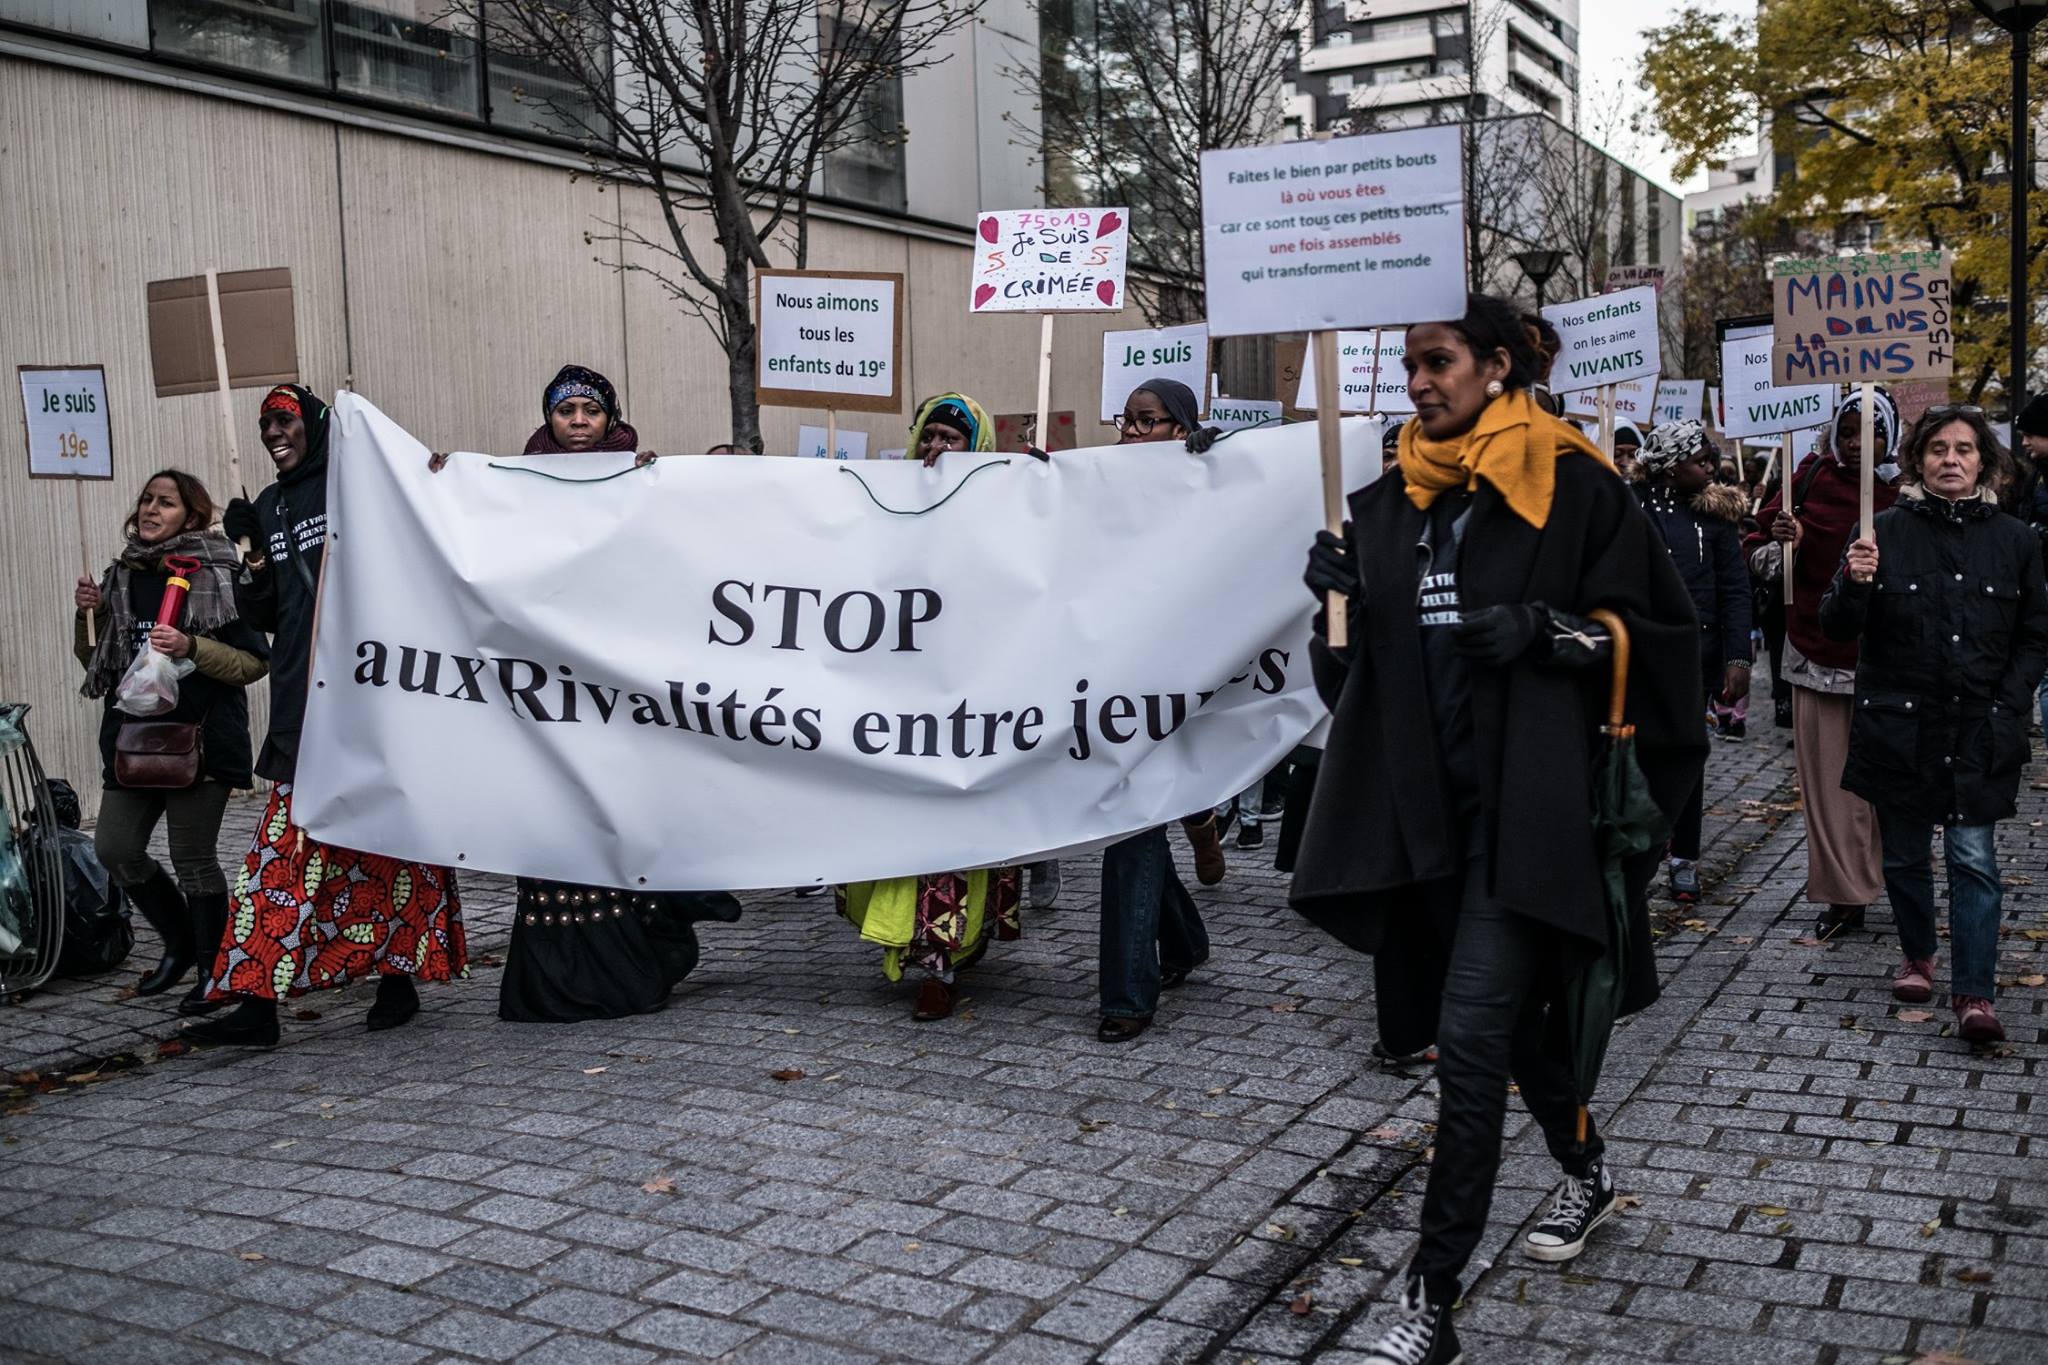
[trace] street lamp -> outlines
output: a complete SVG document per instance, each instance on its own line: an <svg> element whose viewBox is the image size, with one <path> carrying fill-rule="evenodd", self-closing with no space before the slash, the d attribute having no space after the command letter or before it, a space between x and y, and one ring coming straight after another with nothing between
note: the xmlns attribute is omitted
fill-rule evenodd
<svg viewBox="0 0 2048 1365"><path fill-rule="evenodd" d="M1971 0L1977 9L1987 18L2012 35L2011 211L2008 229L2011 248L2011 280L2009 297L2010 355L2009 399L2010 417L2016 422L2026 400L2029 317L2027 295L2028 222L2026 199L2033 168L2029 151L2028 68L2031 30L2048 16L2048 0Z"/></svg>
<svg viewBox="0 0 2048 1365"><path fill-rule="evenodd" d="M1568 253L1556 250L1531 249L1514 253L1514 260L1533 284L1536 292L1538 311L1544 306L1544 290L1547 282L1561 267Z"/></svg>

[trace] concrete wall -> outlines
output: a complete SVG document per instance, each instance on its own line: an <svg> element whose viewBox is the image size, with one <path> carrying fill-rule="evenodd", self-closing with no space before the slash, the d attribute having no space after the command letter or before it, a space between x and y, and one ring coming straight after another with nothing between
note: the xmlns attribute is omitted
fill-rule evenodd
<svg viewBox="0 0 2048 1365"><path fill-rule="evenodd" d="M116 480L84 488L94 565L107 563L140 482L165 464L193 469L221 496L232 491L214 394L155 398L147 343L145 282L204 270L288 266L293 272L301 378L325 395L352 377L354 386L435 448L516 450L539 419L540 387L565 360L591 364L613 376L647 445L665 453L700 449L729 435L725 361L708 330L644 275L616 271L617 248L583 238L624 217L650 231L659 225L650 196L597 183L574 168L367 126L316 108L304 112L0 55L0 364L101 364L107 369ZM34 703L30 729L48 767L95 800L97 706L76 696L80 673L69 654L71 584L81 568L70 485L28 479L17 435L13 456L0 459L0 696ZM1036 318L968 318L969 235L841 221L814 222L813 266L901 271L907 274L906 399L959 387L998 412L1027 410L1035 400ZM1140 320L1061 318L1052 406L1091 415L1097 399L1102 331ZM267 460L253 436L259 389L232 394L249 487L266 481ZM869 432L871 450L904 445L909 403L901 414L845 414L842 427ZM765 423L770 448L794 449L797 425L820 414L770 408ZM20 388L9 373L0 396L0 434L21 432Z"/></svg>

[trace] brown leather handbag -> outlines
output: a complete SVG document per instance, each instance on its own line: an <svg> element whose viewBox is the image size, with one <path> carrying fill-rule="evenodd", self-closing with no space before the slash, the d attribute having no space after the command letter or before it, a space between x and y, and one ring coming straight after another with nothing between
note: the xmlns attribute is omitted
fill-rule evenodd
<svg viewBox="0 0 2048 1365"><path fill-rule="evenodd" d="M196 785L201 779L203 768L203 746L199 722L133 721L122 724L115 738L114 781L123 788L182 789Z"/></svg>

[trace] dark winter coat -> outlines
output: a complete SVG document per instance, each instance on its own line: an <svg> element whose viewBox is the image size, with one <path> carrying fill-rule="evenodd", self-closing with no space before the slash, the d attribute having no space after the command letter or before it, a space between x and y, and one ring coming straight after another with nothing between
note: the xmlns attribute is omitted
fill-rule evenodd
<svg viewBox="0 0 2048 1365"><path fill-rule="evenodd" d="M1813 454L1799 464L1791 481L1794 515L1803 527L1802 539L1793 561L1793 599L1786 610L1786 635L1801 654L1814 663L1828 668L1851 669L1857 664L1854 642L1831 639L1820 627L1818 610L1849 542L1855 538L1860 523L1860 474L1830 457ZM1765 503L1757 515L1758 530L1743 542L1746 553L1771 542L1770 529L1781 507L1781 497L1774 497ZM1892 505L1897 492L1879 480L1873 488L1873 512L1881 513Z"/></svg>
<svg viewBox="0 0 2048 1365"><path fill-rule="evenodd" d="M1679 499L1668 483L1635 485L1638 499L1669 550L1671 558L1694 603L1700 626L1700 654L1703 665L1717 673L1723 664L1751 659L1751 585L1741 546L1740 525L1747 503L1739 489L1714 483L1689 501Z"/></svg>
<svg viewBox="0 0 2048 1365"><path fill-rule="evenodd" d="M1933 823L1980 824L2012 816L2022 769L2029 756L2028 723L2036 688L2048 662L2048 598L2038 540L2025 524L2001 512L1987 495L1952 504L1912 486L1894 508L1874 520L1880 564L1873 584L1856 584L1840 571L1820 609L1822 623L1834 639L1861 640L1848 758L1841 785L1884 811Z"/></svg>
<svg viewBox="0 0 2048 1365"><path fill-rule="evenodd" d="M1461 874L1465 851L1447 792L1427 685L1418 612L1420 569L1416 548L1426 521L1395 474L1351 495L1350 511L1364 589L1348 648L1340 653L1313 639L1310 660L1334 719L1299 852L1291 901L1303 915L1354 948L1414 964L1415 985L1396 1008L1433 1016L1444 964L1427 911L1444 879ZM1690 598L1625 483L1595 459L1568 455L1558 460L1553 511L1540 532L1516 515L1488 482L1476 489L1459 565L1462 608L1535 601L1578 615L1604 605L1622 615L1634 643L1627 709L1660 807L1675 814L1698 778L1707 742L1701 716L1696 621ZM1471 669L1471 716L1492 895L1509 909L1557 929L1567 947L1555 981L1608 946L1607 916L1592 836L1590 788L1610 679L1606 669L1555 671L1524 659L1503 670ZM1639 921L1629 973L1629 1011L1648 1005L1657 992L1642 886L1653 859L1638 863L1631 899Z"/></svg>
<svg viewBox="0 0 2048 1365"><path fill-rule="evenodd" d="M2032 529L2043 546L2044 562L2048 562L2048 482L2039 463L2027 458L2021 453L2022 474L2013 486L2007 510Z"/></svg>
<svg viewBox="0 0 2048 1365"><path fill-rule="evenodd" d="M309 679L316 598L326 537L326 452L323 432L321 446L304 457L298 466L259 493L253 503L262 532L262 566L251 573L242 589L240 607L244 620L272 635L269 732L254 770L273 781L293 781Z"/></svg>

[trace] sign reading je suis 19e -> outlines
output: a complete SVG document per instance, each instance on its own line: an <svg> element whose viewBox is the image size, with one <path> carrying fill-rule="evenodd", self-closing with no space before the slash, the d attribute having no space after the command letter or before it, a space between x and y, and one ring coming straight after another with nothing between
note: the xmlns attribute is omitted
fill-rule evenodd
<svg viewBox="0 0 2048 1365"><path fill-rule="evenodd" d="M1951 320L1951 259L1945 251L1905 251L1819 259L1782 259L1773 264L1773 381L1780 386L1820 383L1899 381L1950 377L1954 369L1954 338Z"/></svg>

